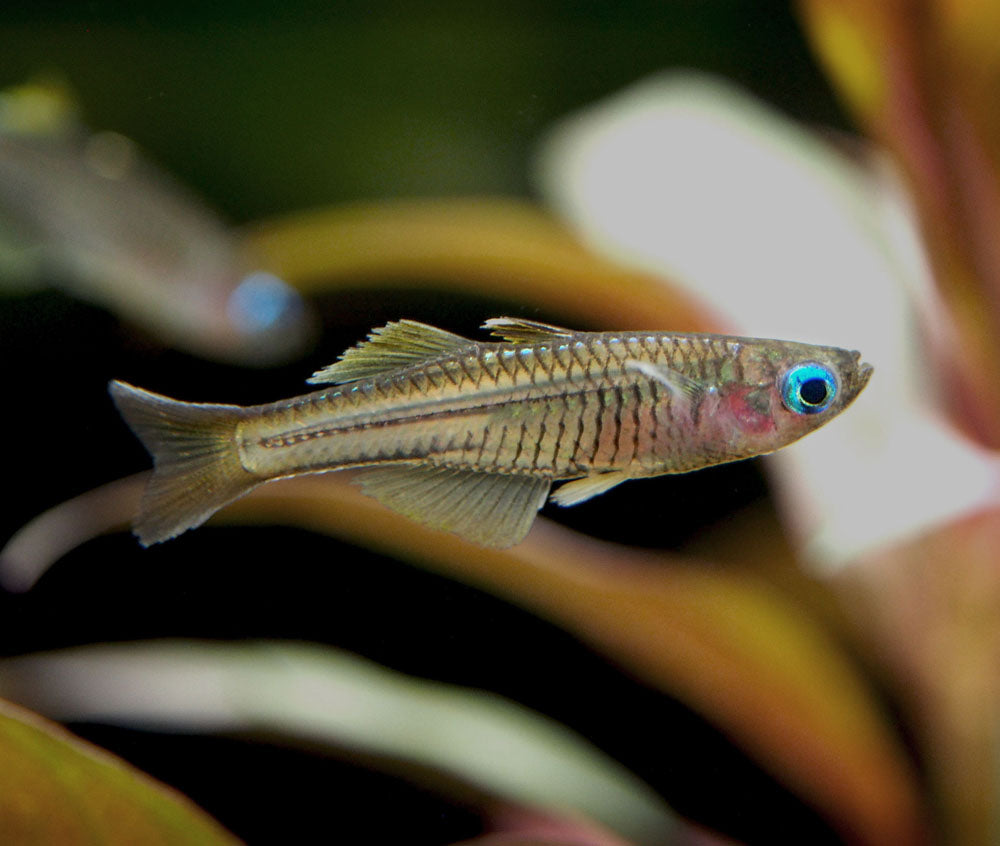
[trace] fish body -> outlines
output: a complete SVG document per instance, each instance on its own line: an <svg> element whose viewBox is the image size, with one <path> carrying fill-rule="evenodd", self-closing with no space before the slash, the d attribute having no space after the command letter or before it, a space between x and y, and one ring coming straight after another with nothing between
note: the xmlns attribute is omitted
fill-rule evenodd
<svg viewBox="0 0 1000 846"><path fill-rule="evenodd" d="M313 321L300 295L279 278L260 269L245 251L236 232L183 187L148 161L131 140L115 132L92 132L80 123L62 91L36 82L0 91L0 287L26 289L47 281L60 284L75 295L109 309L167 343L206 356L244 363L265 363L289 358L306 346Z"/></svg>
<svg viewBox="0 0 1000 846"><path fill-rule="evenodd" d="M578 503L631 478L684 472L774 451L818 427L845 408L867 383L871 369L852 351L797 343L716 335L651 332L585 333L513 318L495 318L485 325L504 340L480 343L411 320L387 324L309 380L327 387L292 399L251 407L182 403L117 382L110 388L121 412L154 457L156 467L135 528L144 544L164 540L200 523L226 503L269 479L361 467L357 480L364 491L411 518L488 546L509 546L523 538L555 481L570 480L552 498L563 505Z"/></svg>

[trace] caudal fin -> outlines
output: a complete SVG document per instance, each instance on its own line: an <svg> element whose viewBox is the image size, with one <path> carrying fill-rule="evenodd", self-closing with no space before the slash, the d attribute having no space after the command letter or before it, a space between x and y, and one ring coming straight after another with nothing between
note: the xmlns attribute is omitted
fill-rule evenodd
<svg viewBox="0 0 1000 846"><path fill-rule="evenodd" d="M168 539L201 524L219 509L248 492L263 480L245 470L240 460L236 439L236 426L243 412L240 406L185 403L114 380L109 387L112 398L125 420L153 457L155 471L145 490L133 530L144 547Z"/></svg>

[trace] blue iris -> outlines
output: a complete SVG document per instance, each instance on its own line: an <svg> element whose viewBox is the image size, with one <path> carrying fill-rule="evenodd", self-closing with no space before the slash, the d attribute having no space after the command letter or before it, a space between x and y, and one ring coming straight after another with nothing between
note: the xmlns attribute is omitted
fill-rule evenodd
<svg viewBox="0 0 1000 846"><path fill-rule="evenodd" d="M809 362L796 365L788 370L783 379L781 389L782 401L789 410L800 414L812 414L824 411L832 404L837 392L837 381L830 369L817 363Z"/></svg>

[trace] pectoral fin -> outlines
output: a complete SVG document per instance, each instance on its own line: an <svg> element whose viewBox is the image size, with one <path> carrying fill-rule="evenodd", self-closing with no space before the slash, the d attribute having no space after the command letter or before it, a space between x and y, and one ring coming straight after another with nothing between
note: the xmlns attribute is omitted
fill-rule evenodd
<svg viewBox="0 0 1000 846"><path fill-rule="evenodd" d="M709 388L699 381L669 367L640 360L629 359L624 362L624 370L638 373L667 387L675 397L681 398L694 403L699 403Z"/></svg>
<svg viewBox="0 0 1000 846"><path fill-rule="evenodd" d="M629 478L625 471L615 471L592 475L566 483L559 488L551 497L552 501L562 506L568 506L575 505L607 491Z"/></svg>
<svg viewBox="0 0 1000 846"><path fill-rule="evenodd" d="M364 470L355 480L363 492L410 519L436 529L452 532L476 544L504 549L521 541L529 530L539 509L545 502L551 483L548 479L529 476L503 475L439 467L424 467L412 465L391 465Z"/></svg>

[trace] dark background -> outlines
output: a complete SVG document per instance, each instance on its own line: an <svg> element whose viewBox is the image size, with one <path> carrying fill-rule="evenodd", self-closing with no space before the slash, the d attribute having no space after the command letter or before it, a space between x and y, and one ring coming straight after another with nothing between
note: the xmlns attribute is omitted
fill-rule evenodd
<svg viewBox="0 0 1000 846"><path fill-rule="evenodd" d="M379 197L491 193L530 195L530 156L535 139L554 119L661 68L692 67L722 74L807 122L844 123L785 3L730 0L446 3L358 2L328 3L248 3L173 3L166 7L104 2L6 5L0 13L0 86L19 82L40 71L58 70L75 89L88 124L122 131L236 224L287 211ZM374 553L293 529L208 527L145 552L126 534L102 538L65 557L27 596L0 595L0 651L8 655L85 643L164 637L297 639L333 644L412 674L496 691L567 723L646 778L682 813L743 839L769 843L779 836L812 843L834 839L823 822L682 705L629 679L562 631L484 593ZM206 362L163 348L101 311L53 291L0 299L0 355L6 506L0 517L0 542L39 512L92 487L148 466L148 458L113 411L105 390L109 378L122 378L185 398L256 403L301 392L304 377L388 319L406 316L472 335L484 318L502 313L561 320L517 305L408 291L403 288L318 299L325 331L317 349L288 365L260 372ZM385 775L361 762L252 738L175 737L93 725L73 728L189 794L239 835L253 842L293 841L325 831L342 842L443 844L477 833L477 812L407 778ZM544 511L555 520L604 538L671 550L767 493L754 462L677 478L627 485L577 509Z"/></svg>

